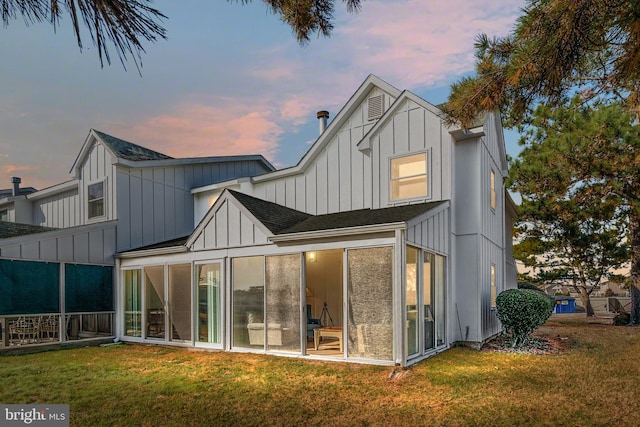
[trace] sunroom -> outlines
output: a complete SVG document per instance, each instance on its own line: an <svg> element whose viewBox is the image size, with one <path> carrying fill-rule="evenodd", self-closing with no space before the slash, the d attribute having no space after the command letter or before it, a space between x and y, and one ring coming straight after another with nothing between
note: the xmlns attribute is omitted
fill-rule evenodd
<svg viewBox="0 0 640 427"><path fill-rule="evenodd" d="M367 363L406 365L446 347L445 324L448 203L429 203L374 210L369 209L317 216L309 215L239 193L226 191L191 235L185 239L119 254L118 313L118 335L125 341L168 344L244 352L260 352L301 357L355 361Z"/></svg>

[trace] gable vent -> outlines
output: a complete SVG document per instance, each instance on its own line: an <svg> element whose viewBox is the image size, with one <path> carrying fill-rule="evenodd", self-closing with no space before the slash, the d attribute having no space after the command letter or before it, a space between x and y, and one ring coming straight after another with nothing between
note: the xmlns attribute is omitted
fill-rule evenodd
<svg viewBox="0 0 640 427"><path fill-rule="evenodd" d="M383 115L384 109L384 93L376 96L370 97L368 100L368 120L374 120L379 118Z"/></svg>

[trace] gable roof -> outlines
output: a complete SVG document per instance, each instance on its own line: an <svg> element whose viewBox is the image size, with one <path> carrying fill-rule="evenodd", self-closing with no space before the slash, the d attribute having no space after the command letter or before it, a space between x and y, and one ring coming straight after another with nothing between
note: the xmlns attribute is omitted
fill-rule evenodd
<svg viewBox="0 0 640 427"><path fill-rule="evenodd" d="M41 233L58 229L54 228L47 227L4 221L0 221L0 239L4 239L23 236L32 234Z"/></svg>
<svg viewBox="0 0 640 427"><path fill-rule="evenodd" d="M172 159L172 157L156 151L147 148L104 133L98 130L92 129L93 133L102 141L115 156L127 160L134 161L155 160Z"/></svg>
<svg viewBox="0 0 640 427"><path fill-rule="evenodd" d="M299 211L274 203L260 199L232 190L227 190L236 200L242 204L245 208L273 234L278 234L284 230L289 228L313 216L312 215Z"/></svg>
<svg viewBox="0 0 640 427"><path fill-rule="evenodd" d="M378 88L392 97L397 98L401 93L401 91L373 74L370 74L328 125L324 132L320 135L298 163L293 167L282 169L251 178L253 182L265 181L295 174L305 170L322 151L350 118L353 113L366 98L374 88Z"/></svg>

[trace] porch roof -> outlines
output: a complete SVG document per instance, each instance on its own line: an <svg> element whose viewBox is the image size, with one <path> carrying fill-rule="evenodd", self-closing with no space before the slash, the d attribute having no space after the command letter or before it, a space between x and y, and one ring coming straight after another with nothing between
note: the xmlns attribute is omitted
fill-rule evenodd
<svg viewBox="0 0 640 427"><path fill-rule="evenodd" d="M367 226L372 225L385 224L401 222L405 222L445 202L432 202L428 203L422 203L376 209L364 209L312 216L276 234L289 234L325 230Z"/></svg>
<svg viewBox="0 0 640 427"><path fill-rule="evenodd" d="M41 226L26 224L4 221L0 221L0 239L3 239L17 237L33 234L56 230L56 228L45 227Z"/></svg>

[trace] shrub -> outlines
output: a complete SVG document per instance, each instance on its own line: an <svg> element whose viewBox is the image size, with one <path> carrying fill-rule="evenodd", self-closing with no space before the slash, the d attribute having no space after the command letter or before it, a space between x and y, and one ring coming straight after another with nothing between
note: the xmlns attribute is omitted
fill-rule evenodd
<svg viewBox="0 0 640 427"><path fill-rule="evenodd" d="M511 289L501 292L496 299L497 311L498 317L506 331L511 337L513 347L519 346L525 343L529 335L545 322L552 313L554 306L554 301L552 297L547 296L539 291L527 289Z"/></svg>
<svg viewBox="0 0 640 427"><path fill-rule="evenodd" d="M604 296L608 297L612 297L616 295L615 294L612 289L608 288L607 288L604 294Z"/></svg>
<svg viewBox="0 0 640 427"><path fill-rule="evenodd" d="M520 282L517 285L519 290L520 289L527 289L536 291L541 292L543 292L543 290L536 286L532 284L525 282Z"/></svg>
<svg viewBox="0 0 640 427"><path fill-rule="evenodd" d="M614 316L613 321L613 325L618 326L625 326L629 324L630 320L630 314L626 312L622 311L620 311Z"/></svg>

